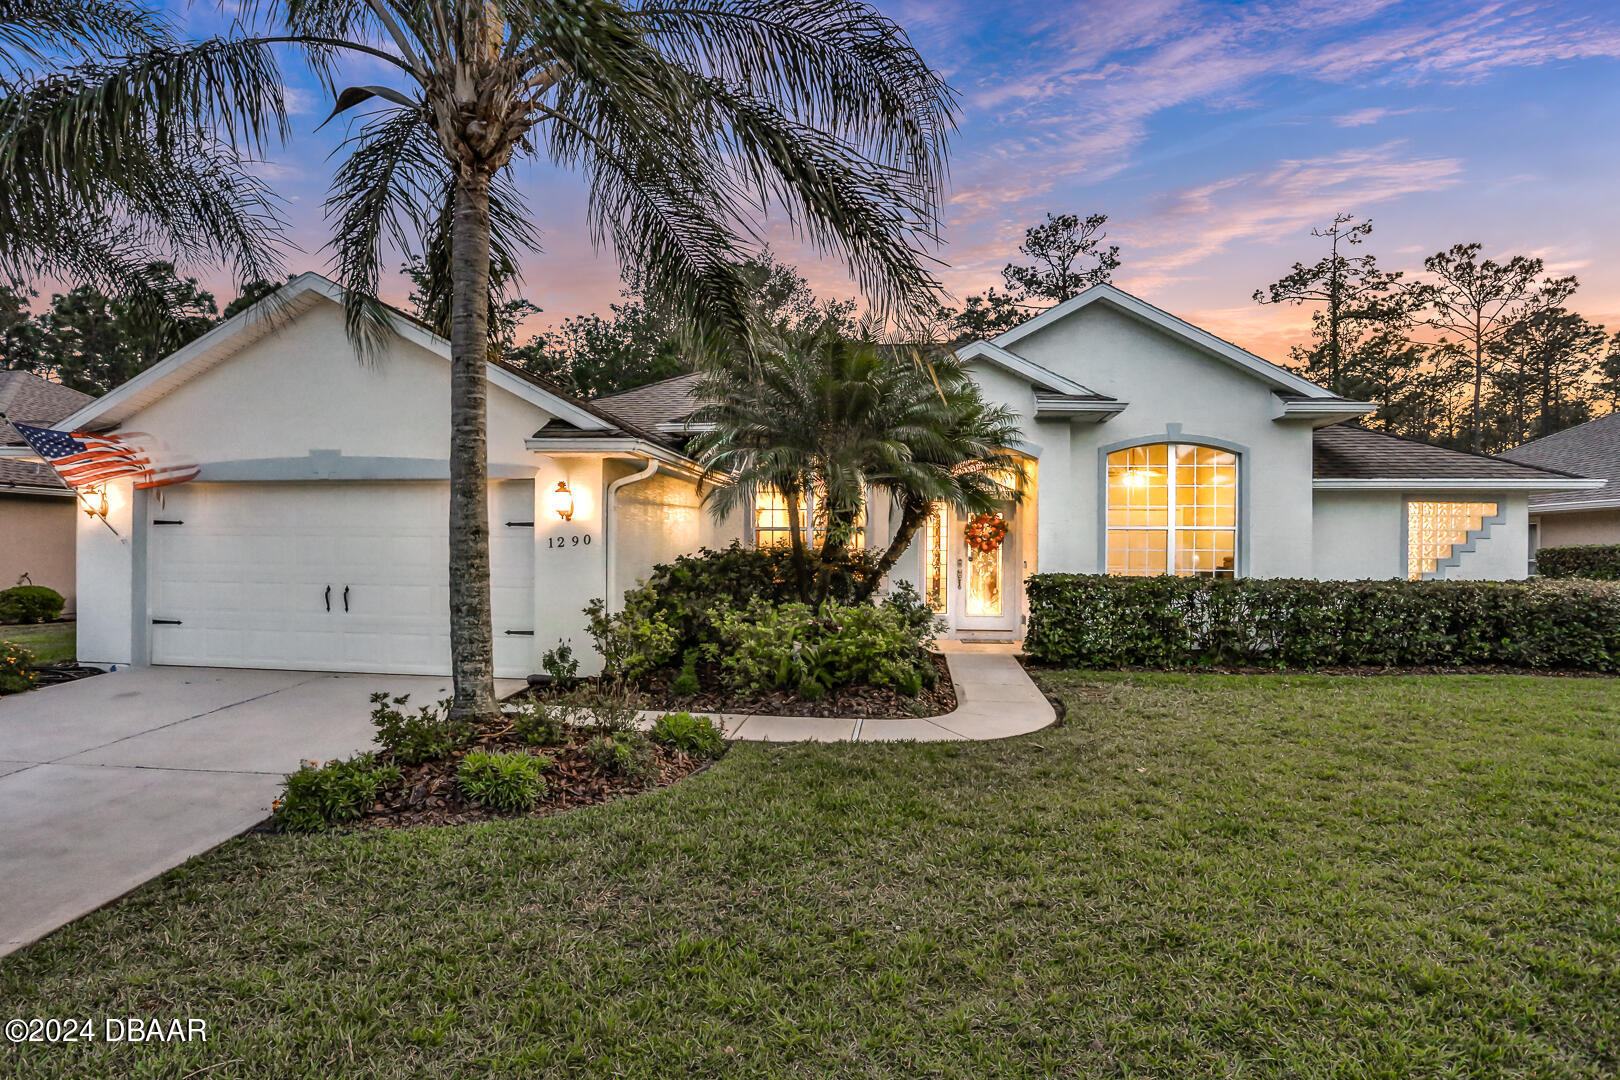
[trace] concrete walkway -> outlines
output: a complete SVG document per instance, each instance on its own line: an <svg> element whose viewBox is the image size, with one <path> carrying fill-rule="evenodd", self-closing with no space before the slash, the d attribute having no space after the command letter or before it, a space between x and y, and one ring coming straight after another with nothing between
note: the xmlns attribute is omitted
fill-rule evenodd
<svg viewBox="0 0 1620 1080"><path fill-rule="evenodd" d="M284 778L301 760L345 757L370 747L370 692L411 693L413 702L433 702L450 695L449 678L159 667L123 671L0 699L0 955L13 951L253 826L267 816ZM522 687L516 680L497 680L503 694Z"/></svg>
<svg viewBox="0 0 1620 1080"><path fill-rule="evenodd" d="M996 739L1029 733L1051 725L1055 719L1054 709L1015 658L1020 649L1017 644L967 643L946 639L936 646L945 656L958 697L958 709L943 716L909 719L849 719L726 713L703 714L723 725L727 738L762 741L939 741ZM661 714L650 710L641 714L648 721Z"/></svg>

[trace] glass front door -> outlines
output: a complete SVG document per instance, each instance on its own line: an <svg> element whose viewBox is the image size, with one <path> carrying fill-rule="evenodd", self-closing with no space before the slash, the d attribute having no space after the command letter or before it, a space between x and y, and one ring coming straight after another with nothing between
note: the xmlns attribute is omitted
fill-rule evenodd
<svg viewBox="0 0 1620 1080"><path fill-rule="evenodd" d="M1007 502L997 516L970 518L937 504L923 528L921 592L929 607L946 618L952 629L1014 633L1018 628L1020 567L1013 505Z"/></svg>

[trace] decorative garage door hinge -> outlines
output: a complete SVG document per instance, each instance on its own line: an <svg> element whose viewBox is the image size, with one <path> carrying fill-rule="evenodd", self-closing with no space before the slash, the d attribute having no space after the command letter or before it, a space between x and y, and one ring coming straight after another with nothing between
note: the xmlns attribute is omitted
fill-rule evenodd
<svg viewBox="0 0 1620 1080"><path fill-rule="evenodd" d="M534 632L533 630L507 630L503 632L509 636L533 636Z"/></svg>

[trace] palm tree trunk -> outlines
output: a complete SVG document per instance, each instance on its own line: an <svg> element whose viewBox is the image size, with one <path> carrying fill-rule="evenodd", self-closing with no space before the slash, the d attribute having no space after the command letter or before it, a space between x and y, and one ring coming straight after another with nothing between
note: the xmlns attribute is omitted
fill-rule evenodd
<svg viewBox="0 0 1620 1080"><path fill-rule="evenodd" d="M488 719L499 715L493 684L493 640L490 583L490 542L488 521L487 388L489 264L491 232L489 209L490 174L474 168L460 171L456 188L452 232L450 509L449 514L449 580L451 657L454 693L451 715L460 719Z"/></svg>
<svg viewBox="0 0 1620 1080"><path fill-rule="evenodd" d="M811 584L808 577L804 534L801 525L797 490L791 494L783 493L789 525L791 558L794 570L796 585L801 601L811 603Z"/></svg>
<svg viewBox="0 0 1620 1080"><path fill-rule="evenodd" d="M871 578L861 584L856 597L859 602L869 599L909 546L922 525L927 519L931 507L929 503L908 502L903 507L900 524L892 541L879 560Z"/></svg>

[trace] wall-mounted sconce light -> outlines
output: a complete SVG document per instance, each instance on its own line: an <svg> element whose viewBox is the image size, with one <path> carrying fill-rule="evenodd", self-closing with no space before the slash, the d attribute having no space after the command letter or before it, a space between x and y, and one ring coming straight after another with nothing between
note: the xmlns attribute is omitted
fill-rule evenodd
<svg viewBox="0 0 1620 1080"><path fill-rule="evenodd" d="M80 490L78 496L88 517L98 517L105 520L109 512L109 508L106 488L103 484L99 489L91 487L88 491Z"/></svg>
<svg viewBox="0 0 1620 1080"><path fill-rule="evenodd" d="M564 521L571 520L574 512L574 499L566 481L559 481L555 490L550 493L550 508Z"/></svg>

